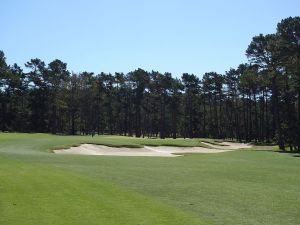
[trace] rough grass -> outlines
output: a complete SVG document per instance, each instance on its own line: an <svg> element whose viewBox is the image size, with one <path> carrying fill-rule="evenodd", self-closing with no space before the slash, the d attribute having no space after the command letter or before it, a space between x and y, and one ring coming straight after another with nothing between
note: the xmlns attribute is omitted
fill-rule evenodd
<svg viewBox="0 0 300 225"><path fill-rule="evenodd" d="M176 224L266 224L279 225L300 224L299 206L300 202L300 178L299 174L300 158L295 154L282 154L272 150L264 151L259 151L258 147L253 151L245 150L215 154L189 154L184 157L172 158L148 157L121 157L99 156L63 155L51 154L48 150L58 146L69 146L84 143L112 144L114 145L175 144L187 146L195 146L199 145L199 140L152 140L121 137L102 136L98 137L58 136L43 134L0 134L0 224Z"/></svg>

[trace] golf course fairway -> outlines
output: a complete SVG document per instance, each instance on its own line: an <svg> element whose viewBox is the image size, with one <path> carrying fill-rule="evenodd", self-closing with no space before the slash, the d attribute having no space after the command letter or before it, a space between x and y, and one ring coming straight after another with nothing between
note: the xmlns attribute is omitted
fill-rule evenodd
<svg viewBox="0 0 300 225"><path fill-rule="evenodd" d="M51 224L61 225L72 224L126 224L130 225L141 224L155 225L162 224L178 225L225 224L252 224L288 225L300 224L300 178L299 174L300 162L300 155L289 153L281 153L268 148L256 146L250 149L237 150L215 154L187 154L182 157L141 157L73 155L54 154L52 150L76 146L86 143L91 143L112 146L141 147L145 145L153 146L157 145L201 147L206 145L199 139L167 139L163 140L155 139L143 139L115 136L64 136L41 134L0 133L0 224L7 225L17 225L26 224L30 225Z"/></svg>

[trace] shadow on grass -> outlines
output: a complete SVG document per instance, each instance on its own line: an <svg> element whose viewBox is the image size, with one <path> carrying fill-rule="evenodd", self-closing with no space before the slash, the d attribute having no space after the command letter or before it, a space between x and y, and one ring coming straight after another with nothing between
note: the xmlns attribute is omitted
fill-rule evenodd
<svg viewBox="0 0 300 225"><path fill-rule="evenodd" d="M293 151L295 152L289 151L280 151L282 150L278 151L279 150L275 151L273 152L275 152L283 154L288 154L294 157L300 157L300 152L297 152Z"/></svg>

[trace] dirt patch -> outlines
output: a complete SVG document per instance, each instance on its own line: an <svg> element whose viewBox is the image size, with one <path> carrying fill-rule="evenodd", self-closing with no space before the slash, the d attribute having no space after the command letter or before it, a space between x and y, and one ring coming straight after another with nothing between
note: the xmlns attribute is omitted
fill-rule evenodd
<svg viewBox="0 0 300 225"><path fill-rule="evenodd" d="M105 146L103 145L83 144L77 147L72 147L68 149L54 150L54 153L59 154L69 154L92 155L97 155L120 156L146 156L169 157L176 157L186 153L219 153L224 152L231 151L242 148L249 148L252 146L247 144L226 142L222 142L223 146L214 145L205 143L207 145L212 148L196 147L190 147L156 146L158 147L150 146L145 146L141 148L112 147Z"/></svg>

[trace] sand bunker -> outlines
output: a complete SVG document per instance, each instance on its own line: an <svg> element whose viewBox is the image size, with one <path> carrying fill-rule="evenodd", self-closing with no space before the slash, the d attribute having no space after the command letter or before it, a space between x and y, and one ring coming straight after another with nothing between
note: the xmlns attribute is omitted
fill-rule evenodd
<svg viewBox="0 0 300 225"><path fill-rule="evenodd" d="M215 149L232 150L240 149L245 148L251 148L252 146L252 145L245 143L226 142L224 142L218 143L221 145L216 145L205 142L201 142L204 144Z"/></svg>
<svg viewBox="0 0 300 225"><path fill-rule="evenodd" d="M158 147L150 146L145 146L141 148L112 147L105 146L103 145L83 144L77 147L71 147L70 149L54 150L54 153L61 154L69 154L92 155L97 155L120 156L148 156L171 157L176 157L186 153L219 153L224 152L231 151L242 148L251 148L251 145L239 143L221 142L222 146L205 143L207 145L212 148L196 147L184 147L162 146L156 146Z"/></svg>

